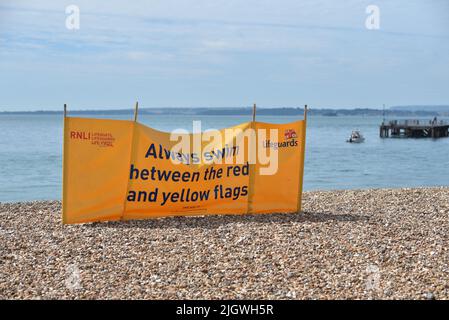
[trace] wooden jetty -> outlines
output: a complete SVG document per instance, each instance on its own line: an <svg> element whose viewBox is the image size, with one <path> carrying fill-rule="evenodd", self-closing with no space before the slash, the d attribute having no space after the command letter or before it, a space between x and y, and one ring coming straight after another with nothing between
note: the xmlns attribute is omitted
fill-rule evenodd
<svg viewBox="0 0 449 320"><path fill-rule="evenodd" d="M434 138L449 137L449 123L434 118L433 120L418 120L414 119L412 120L392 120L387 123L383 122L380 126L380 138L397 137L418 138L423 137Z"/></svg>

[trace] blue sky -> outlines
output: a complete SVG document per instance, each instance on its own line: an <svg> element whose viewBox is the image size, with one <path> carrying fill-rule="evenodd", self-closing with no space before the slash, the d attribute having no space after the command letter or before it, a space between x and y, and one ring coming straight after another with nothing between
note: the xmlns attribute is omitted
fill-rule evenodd
<svg viewBox="0 0 449 320"><path fill-rule="evenodd" d="M449 104L449 0L346 1L324 0L213 0L103 1L65 0L53 1L0 0L0 110L56 110L67 102L71 109L131 108L137 99L143 107L226 107L247 106L255 102L262 107L297 107L306 103L313 107L351 108L356 107L380 108L384 102L388 105ZM71 3L80 7L80 30L67 30L65 7ZM368 30L365 26L367 5L377 5L380 10L380 30Z"/></svg>

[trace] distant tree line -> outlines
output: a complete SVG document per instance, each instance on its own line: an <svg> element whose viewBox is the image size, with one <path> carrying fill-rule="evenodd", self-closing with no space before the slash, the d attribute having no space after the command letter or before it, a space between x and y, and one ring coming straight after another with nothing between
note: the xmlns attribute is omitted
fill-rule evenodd
<svg viewBox="0 0 449 320"><path fill-rule="evenodd" d="M323 108L319 109L309 108L309 115L314 116L383 116L384 113L386 117L399 116L420 117L449 116L449 108L446 109L426 110L424 106L422 109L391 108L384 111L380 109L359 108L351 109L337 109ZM241 115L250 116L252 113L252 107L238 107L234 108L143 108L139 109L139 114L156 115L225 115ZM257 108L257 115L266 116L299 116L303 114L304 109L300 107L294 108L289 108L282 107L278 108ZM69 115L132 115L134 111L131 109L111 109L109 110L77 110L69 111ZM0 114L59 114L63 111L5 111Z"/></svg>

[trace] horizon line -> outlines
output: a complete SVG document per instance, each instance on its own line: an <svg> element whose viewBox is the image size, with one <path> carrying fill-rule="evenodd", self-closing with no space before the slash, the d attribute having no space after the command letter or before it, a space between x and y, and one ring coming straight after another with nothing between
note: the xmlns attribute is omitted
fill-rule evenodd
<svg viewBox="0 0 449 320"><path fill-rule="evenodd" d="M166 111L167 109L178 110L212 110L210 111L219 110L236 110L247 109L252 110L253 106L241 106L237 107L139 107L139 111L145 110ZM449 104L440 104L436 105L402 105L385 107L386 111L427 111L426 108L433 107L445 107L449 108ZM382 111L384 110L382 107L378 108L372 107L336 107L338 108L326 107L315 108L308 105L307 106L309 110L326 111L334 112L341 111L354 111L359 110ZM47 110L43 109L27 110L1 110L0 114L5 113L13 114L28 113L61 113L64 111L63 107L59 110L55 109ZM127 108L100 109L92 108L68 110L68 112L117 112L129 111L134 113L134 108L131 107ZM296 110L304 110L304 106L299 107L268 107L258 107L259 110L271 110L275 109ZM422 106L423 110L394 110L393 108L399 108L418 108ZM432 112L436 110L428 110Z"/></svg>

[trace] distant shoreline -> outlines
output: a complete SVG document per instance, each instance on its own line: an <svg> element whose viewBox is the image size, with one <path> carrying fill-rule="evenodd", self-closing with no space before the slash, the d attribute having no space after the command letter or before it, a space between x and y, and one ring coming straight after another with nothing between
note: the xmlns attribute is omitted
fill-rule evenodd
<svg viewBox="0 0 449 320"><path fill-rule="evenodd" d="M343 109L312 108L308 110L310 116L326 116L330 117L341 116L377 116L422 117L449 116L449 106L443 106L429 107L429 111L424 108L410 107L409 108L405 107L392 107L386 110L365 108ZM139 109L139 115L177 115L216 116L247 116L252 114L252 107L239 107L237 108L143 108ZM257 115L262 116L298 116L303 115L304 108L261 108L257 109ZM69 110L69 115L133 115L134 109L107 109L105 110ZM49 115L62 114L63 110L57 111L52 111L39 110L35 111L1 111L0 115Z"/></svg>

